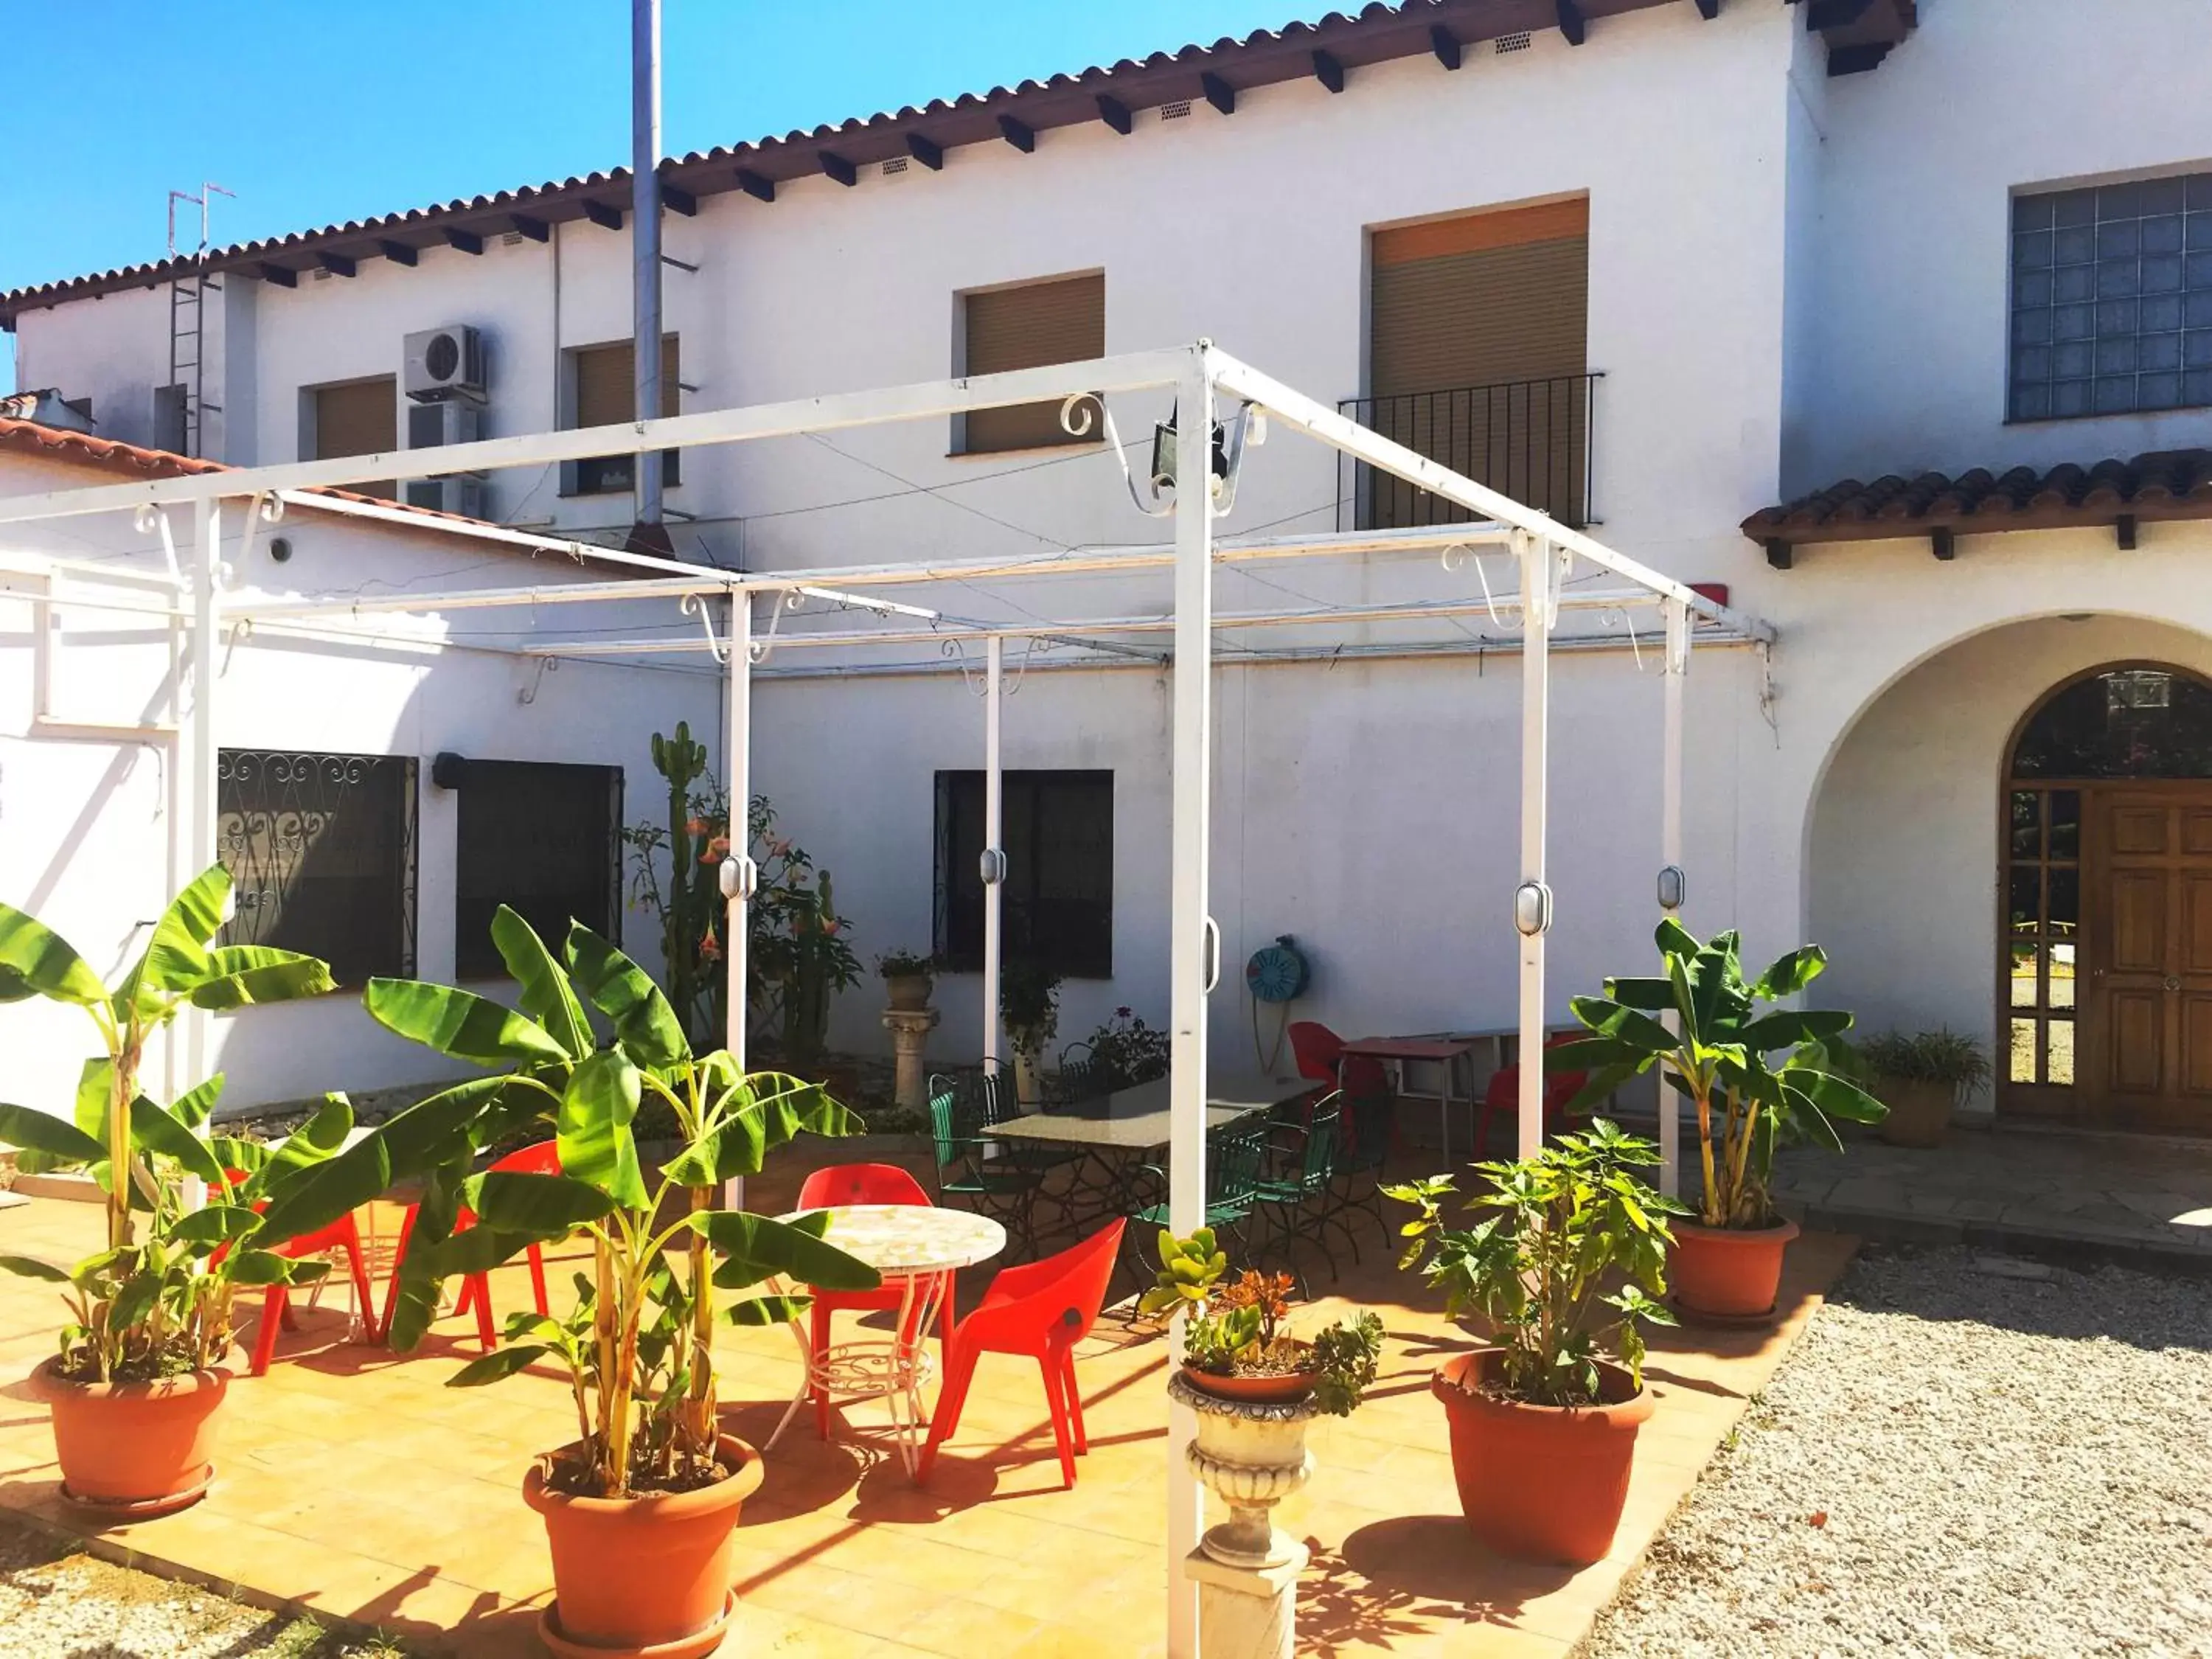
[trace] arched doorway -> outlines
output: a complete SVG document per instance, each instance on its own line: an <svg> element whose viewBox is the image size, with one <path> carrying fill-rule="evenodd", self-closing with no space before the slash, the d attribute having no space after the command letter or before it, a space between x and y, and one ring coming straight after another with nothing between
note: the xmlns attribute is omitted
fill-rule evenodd
<svg viewBox="0 0 2212 1659"><path fill-rule="evenodd" d="M2105 665L2055 687L2017 726L2008 750L1999 885L2007 919L1998 968L2000 1109L2095 1127L2212 1133L2212 686L2186 671L2158 662Z"/></svg>

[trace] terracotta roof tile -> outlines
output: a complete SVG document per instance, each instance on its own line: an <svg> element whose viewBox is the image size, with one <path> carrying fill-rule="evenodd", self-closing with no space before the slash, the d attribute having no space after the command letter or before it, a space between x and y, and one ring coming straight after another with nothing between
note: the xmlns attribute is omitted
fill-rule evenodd
<svg viewBox="0 0 2212 1659"><path fill-rule="evenodd" d="M164 478L236 471L227 464L136 446L83 433L57 428L26 420L0 417L0 448L57 460L94 466L111 472L138 478ZM422 519L432 528L441 524L459 531L495 527L481 520L334 488L313 487L298 493L330 497L334 501L377 507Z"/></svg>
<svg viewBox="0 0 2212 1659"><path fill-rule="evenodd" d="M2145 520L2212 518L2212 448L2148 453L2133 459L2062 464L2042 471L2022 465L1998 473L1981 467L1951 476L1930 471L1909 479L1893 474L1867 483L1854 478L1754 514L1741 523L1744 535L1763 544L1790 544L1905 537L1945 531L1976 533L2115 524L2124 515Z"/></svg>
<svg viewBox="0 0 2212 1659"><path fill-rule="evenodd" d="M696 197L747 187L739 177L768 184L820 176L826 146L846 163L862 167L906 154L909 133L939 148L1005 141L999 117L1012 114L1036 132L1103 121L1102 98L1126 111L1206 98L1209 82L1234 92L1316 77L1316 52L1324 52L1345 70L1476 44L1515 33L1563 28L1569 15L1587 24L1674 0L1377 0L1350 15L1341 11L1248 34L1006 86L666 159L659 167L665 183ZM508 231L516 213L550 222L584 218L586 203L628 210L630 172L619 167L207 251L205 268L294 279L324 250L351 258L377 258L386 243L419 248L442 245L448 229L481 237ZM74 297L154 285L191 272L202 257L192 254L0 292L0 326L12 325L15 313ZM1914 26L1913 0L1876 0L1850 24L1830 30L1831 41L1875 42L1846 49L1881 52Z"/></svg>

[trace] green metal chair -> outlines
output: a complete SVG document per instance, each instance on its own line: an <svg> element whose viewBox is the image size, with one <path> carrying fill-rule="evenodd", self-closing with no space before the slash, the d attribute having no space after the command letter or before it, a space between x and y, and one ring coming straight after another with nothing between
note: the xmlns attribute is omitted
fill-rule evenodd
<svg viewBox="0 0 2212 1659"><path fill-rule="evenodd" d="M1046 1110L1064 1109L1113 1092L1116 1083L1109 1068L1095 1058L1088 1043L1079 1042L1069 1045L1061 1054L1058 1071L1046 1082L1044 1107Z"/></svg>
<svg viewBox="0 0 2212 1659"><path fill-rule="evenodd" d="M939 1201L957 1200L1006 1226L1022 1247L1034 1255L1037 1243L1033 1203L1042 1176L1017 1162L995 1156L994 1144L981 1132L988 1127L985 1090L977 1085L988 1081L979 1073L934 1074L929 1081L929 1108L934 1146L933 1164Z"/></svg>
<svg viewBox="0 0 2212 1659"><path fill-rule="evenodd" d="M1251 1115L1208 1130L1205 1153L1206 1181L1203 1224L1213 1229L1234 1255L1246 1250L1259 1197L1268 1145L1268 1126L1263 1115ZM1157 1268L1157 1262L1146 1264L1143 1255L1161 1230L1170 1228L1169 1176L1164 1166L1140 1164L1129 1170L1123 1210L1131 1225L1125 1231L1125 1258L1133 1252L1138 1269ZM1150 1270L1143 1272L1139 1285L1149 1282Z"/></svg>
<svg viewBox="0 0 2212 1659"><path fill-rule="evenodd" d="M1268 1239L1280 1238L1287 1263L1304 1294L1306 1284L1293 1247L1299 1239L1312 1241L1329 1263L1333 1280L1340 1273L1328 1243L1326 1230L1333 1218L1328 1200L1340 1177L1341 1137L1340 1097L1331 1097L1331 1103L1317 1108L1304 1127L1275 1125L1269 1139L1273 1167L1263 1172L1255 1189L1255 1217L1267 1230Z"/></svg>

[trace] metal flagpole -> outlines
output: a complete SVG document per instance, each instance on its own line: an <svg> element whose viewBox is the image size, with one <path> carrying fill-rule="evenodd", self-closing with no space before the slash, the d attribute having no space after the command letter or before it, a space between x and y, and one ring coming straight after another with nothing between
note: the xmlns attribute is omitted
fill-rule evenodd
<svg viewBox="0 0 2212 1659"><path fill-rule="evenodd" d="M1545 936L1552 920L1552 895L1546 880L1549 656L1553 568L1559 555L1547 539L1525 536L1519 539L1523 623L1521 836L1522 878L1515 900L1515 925L1520 935L1519 998L1518 1156L1529 1158L1540 1152L1543 1141L1545 1007Z"/></svg>
<svg viewBox="0 0 2212 1659"><path fill-rule="evenodd" d="M1217 964L1206 955L1214 936L1208 912L1212 530L1211 471L1214 398L1210 350L1203 343L1181 380L1177 395L1174 665L1172 686L1170 1073L1170 1222L1174 1231L1185 1236L1204 1224L1206 994ZM1191 1408L1170 1401L1168 1444L1168 1659L1195 1659L1199 1650L1198 1589L1184 1572L1184 1562L1197 1547L1203 1516L1203 1495L1185 1455L1196 1431ZM1170 1348L1179 1352L1184 1316L1178 1314L1170 1334Z"/></svg>
<svg viewBox="0 0 2212 1659"><path fill-rule="evenodd" d="M1003 896L1006 863L1003 848L1003 777L1001 763L1003 640L994 634L986 641L985 741L986 747L984 851L981 856L984 899L982 1045L983 1067L987 1074L995 1075L999 1069L1001 997Z"/></svg>
<svg viewBox="0 0 2212 1659"><path fill-rule="evenodd" d="M1662 830L1662 864L1658 880L1658 901L1668 915L1677 914L1686 899L1686 878L1682 866L1683 702L1690 647L1690 614L1686 605L1671 598L1664 602L1665 640L1662 664L1664 720ZM1659 1079L1658 1121L1662 1163L1660 1185L1664 1196L1680 1195L1680 1101L1662 1077ZM1679 1015L1670 1008L1661 1016L1669 1032L1679 1030Z"/></svg>

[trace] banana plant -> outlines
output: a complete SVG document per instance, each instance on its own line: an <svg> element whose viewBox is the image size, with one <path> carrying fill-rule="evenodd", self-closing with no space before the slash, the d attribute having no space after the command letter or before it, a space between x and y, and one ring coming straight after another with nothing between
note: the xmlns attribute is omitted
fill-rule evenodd
<svg viewBox="0 0 2212 1659"><path fill-rule="evenodd" d="M281 1235L269 1231L255 1207L331 1154L352 1126L350 1107L337 1097L277 1150L208 1132L224 1079L218 1074L163 1106L141 1091L139 1077L147 1042L187 1006L221 1011L322 994L334 988L325 963L276 948L213 943L232 913L231 878L219 863L191 882L155 922L144 951L112 988L64 938L24 912L0 904L0 1003L40 997L82 1008L99 1036L102 1052L84 1066L70 1119L21 1105L0 1103L0 1139L15 1145L25 1169L85 1168L105 1193L107 1246L68 1271L27 1257L0 1257L0 1269L65 1285L72 1320L61 1334L64 1375L103 1382L206 1366L229 1342L232 1292L235 1285L306 1282L327 1264L291 1262L265 1247L335 1219L338 1212L295 1208L302 1224ZM187 1178L206 1184L206 1202L188 1201Z"/></svg>
<svg viewBox="0 0 2212 1659"><path fill-rule="evenodd" d="M1805 1139L1842 1151L1832 1119L1878 1123L1887 1108L1838 1073L1827 1047L1853 1024L1849 1012L1775 1006L1803 990L1825 968L1826 952L1811 944L1788 952L1748 981L1741 967L1737 933L1723 932L1702 943L1670 916L1661 922L1655 935L1664 968L1661 976L1609 978L1602 996L1576 998L1572 1011L1591 1035L1546 1050L1546 1071L1588 1071L1590 1075L1568 1110L1601 1102L1628 1079L1658 1066L1664 1083L1688 1098L1695 1112L1703 1181L1697 1219L1708 1227L1758 1229L1774 1223L1770 1188L1776 1146ZM1659 1016L1673 1014L1672 1030Z"/></svg>
<svg viewBox="0 0 2212 1659"><path fill-rule="evenodd" d="M419 1341L435 1310L439 1285L580 1231L592 1241L592 1263L570 1314L555 1320L527 1314L508 1322L507 1345L457 1373L455 1387L490 1382L544 1359L567 1366L579 1414L580 1458L563 1474L579 1490L609 1498L695 1483L717 1466L713 1342L718 1326L784 1323L805 1309L803 1296L755 1294L722 1304L716 1291L752 1291L775 1276L842 1291L877 1287L875 1270L823 1242L825 1216L785 1222L720 1206L726 1182L759 1172L767 1152L802 1133L848 1135L857 1125L818 1085L775 1073L746 1074L727 1053L694 1054L672 1005L640 966L592 930L573 924L558 958L521 917L502 906L492 937L520 993L513 1009L459 988L383 978L369 983L365 1006L387 1029L450 1058L502 1071L464 1084L399 1115L352 1152L371 1175L425 1174L425 1199L403 1259L390 1340L403 1352ZM559 1156L560 1175L471 1170L478 1154L550 1121ZM648 1177L631 1126L647 1096L665 1103L677 1121L683 1150ZM477 1220L456 1228L464 1206Z"/></svg>

